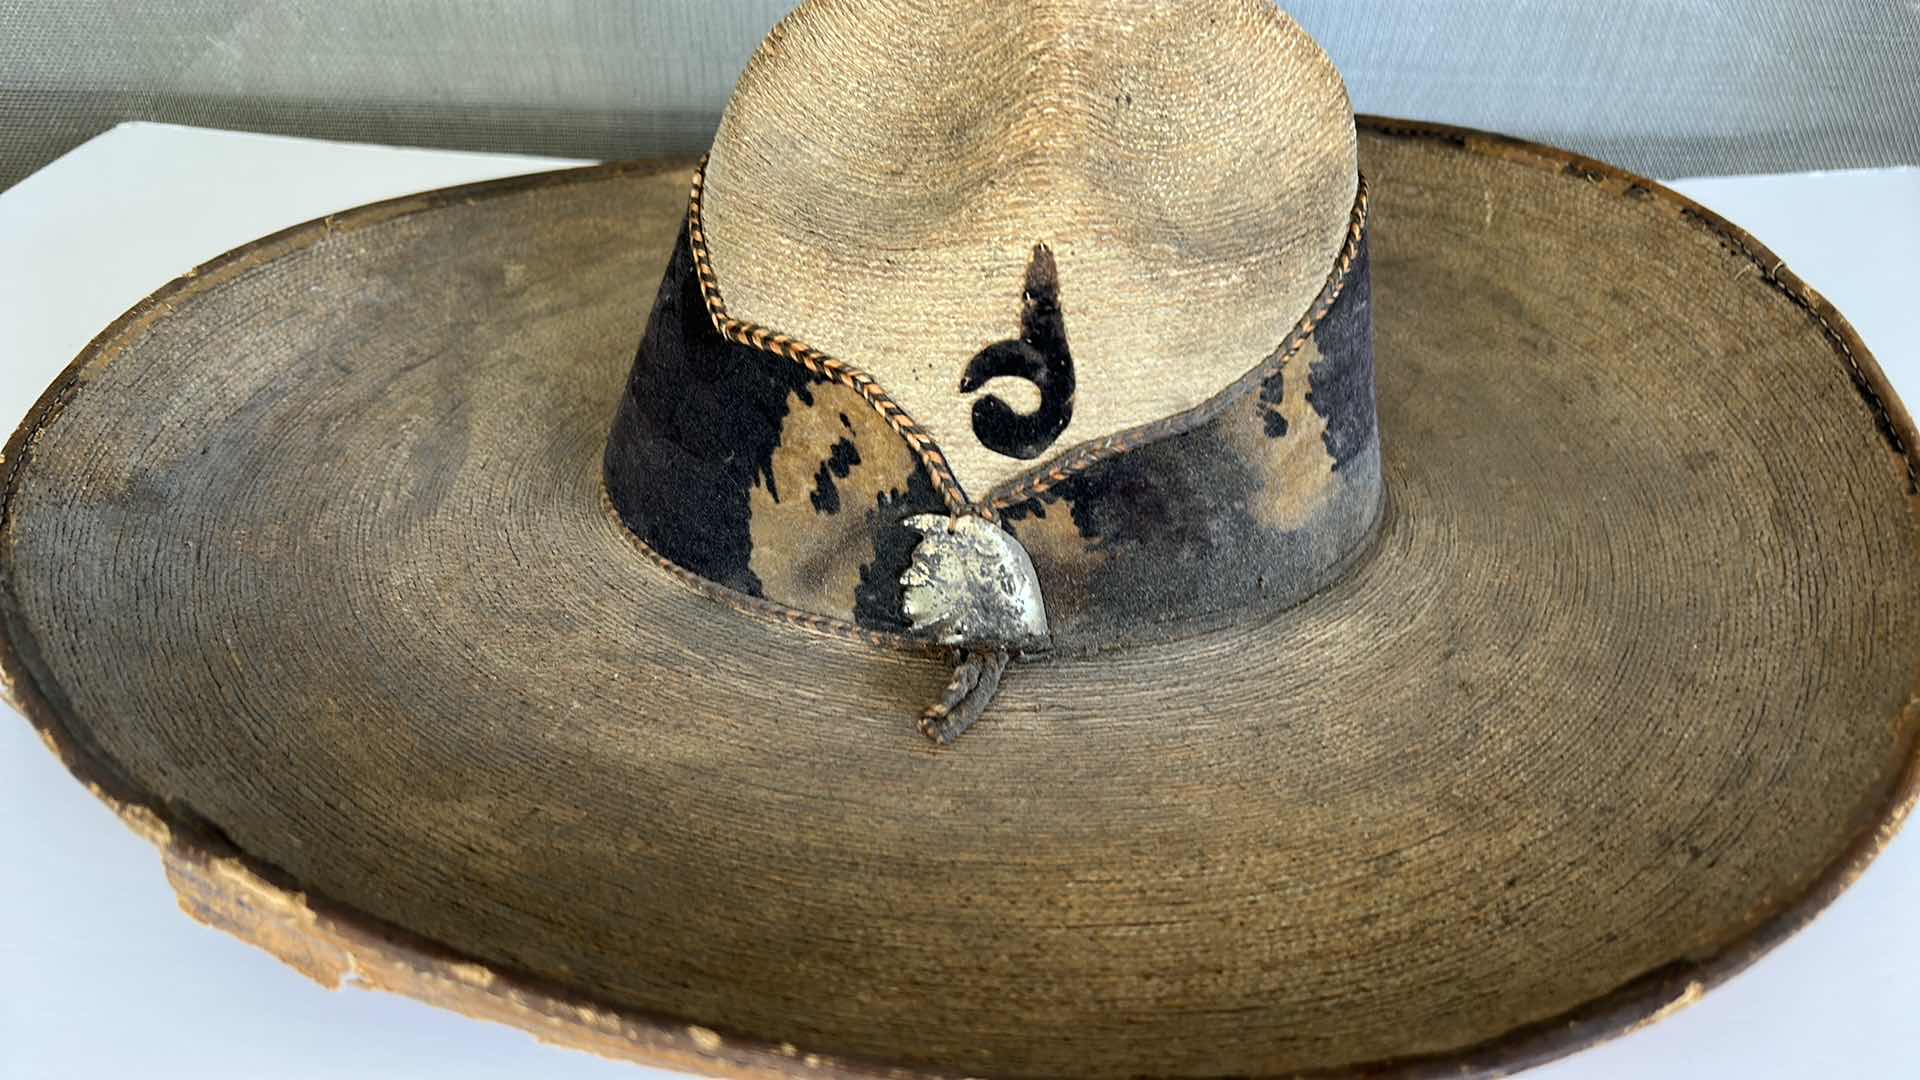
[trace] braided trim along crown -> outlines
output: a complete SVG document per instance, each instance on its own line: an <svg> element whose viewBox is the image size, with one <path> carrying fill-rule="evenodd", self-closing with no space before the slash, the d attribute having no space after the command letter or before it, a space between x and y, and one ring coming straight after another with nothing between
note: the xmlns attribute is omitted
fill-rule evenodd
<svg viewBox="0 0 1920 1080"><path fill-rule="evenodd" d="M711 324L727 340L787 359L811 372L856 390L906 442L926 467L933 485L954 514L972 513L995 521L1003 509L1035 497L1097 463L1205 423L1297 356L1343 291L1359 249L1368 214L1369 192L1364 175L1358 181L1345 242L1318 296L1271 355L1209 399L1182 412L1070 448L1047 463L1005 482L979 503L968 499L935 439L867 372L784 333L735 318L728 313L706 245L702 205L707 158L702 159L692 177L688 218L691 253Z"/></svg>
<svg viewBox="0 0 1920 1080"><path fill-rule="evenodd" d="M953 513L962 513L970 504L934 438L865 371L780 332L734 318L728 314L706 246L702 213L702 200L707 160L703 158L692 176L688 221L691 252L703 299L714 329L727 340L794 361L810 372L856 390L906 442L927 468L932 484Z"/></svg>

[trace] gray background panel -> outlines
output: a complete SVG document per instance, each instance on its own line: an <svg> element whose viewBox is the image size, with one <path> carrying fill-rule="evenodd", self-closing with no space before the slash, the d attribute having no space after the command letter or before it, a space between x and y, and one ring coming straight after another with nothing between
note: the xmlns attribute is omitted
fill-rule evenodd
<svg viewBox="0 0 1920 1080"><path fill-rule="evenodd" d="M603 158L701 150L742 64L767 28L792 5L788 0L342 0L300 4L239 0L0 0L0 189L119 120L139 119L384 143ZM1581 0L1298 0L1286 5L1340 64L1359 110L1485 127L1563 145L1660 177L1920 163L1920 3L1915 0Z"/></svg>

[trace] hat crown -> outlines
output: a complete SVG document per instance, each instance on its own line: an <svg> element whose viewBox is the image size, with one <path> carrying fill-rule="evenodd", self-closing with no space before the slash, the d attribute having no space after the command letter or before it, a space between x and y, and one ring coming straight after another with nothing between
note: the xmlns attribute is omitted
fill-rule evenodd
<svg viewBox="0 0 1920 1080"><path fill-rule="evenodd" d="M792 335L869 372L938 440L961 484L977 495L1067 448L1176 413L1205 401L1267 356L1317 294L1343 242L1357 177L1352 111L1339 77L1318 45L1267 0L972 0L812 0L779 24L748 65L718 131L705 176L707 248L732 316ZM975 401L996 393L1021 413L1035 407L1035 390L1010 379L962 390L962 371L983 345L1016 336L1036 245L1051 250L1075 377L1070 416L1055 430L1010 447L974 428Z"/></svg>
<svg viewBox="0 0 1920 1080"><path fill-rule="evenodd" d="M1309 597L1350 568L1379 522L1383 495L1374 400L1365 199L1347 96L1326 57L1296 25L1263 0L968 2L813 0L778 26L749 65L701 171L607 447L606 488L623 521L661 561L788 615L969 650L935 731L958 730L987 698L1011 650L1095 650L1265 613Z"/></svg>

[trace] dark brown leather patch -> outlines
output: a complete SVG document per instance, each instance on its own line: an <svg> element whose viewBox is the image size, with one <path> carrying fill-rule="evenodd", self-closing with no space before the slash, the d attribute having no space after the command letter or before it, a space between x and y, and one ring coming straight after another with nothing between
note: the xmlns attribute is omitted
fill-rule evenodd
<svg viewBox="0 0 1920 1080"><path fill-rule="evenodd" d="M975 400L970 414L974 436L989 450L1024 461L1037 458L1054 444L1072 419L1076 378L1066 332L1056 260L1046 245L1036 245L1026 274L1019 337L989 344L971 359L962 374L958 390L964 394L975 392L995 378L1010 377L1030 381L1039 393L1039 405L1030 413L1019 413L998 396L990 395Z"/></svg>

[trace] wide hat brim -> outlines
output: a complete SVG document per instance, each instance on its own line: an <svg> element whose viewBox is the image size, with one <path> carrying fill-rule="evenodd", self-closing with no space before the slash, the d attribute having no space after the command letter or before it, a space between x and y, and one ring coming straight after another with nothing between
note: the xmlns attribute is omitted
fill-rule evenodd
<svg viewBox="0 0 1920 1080"><path fill-rule="evenodd" d="M686 203L684 167L615 165L449 190L367 207L258 241L174 282L102 333L33 410L0 462L0 663L11 695L72 771L159 845L186 909L330 983L350 977L601 1052L702 1072L1189 1076L1513 1067L1568 1051L1691 1000L1806 921L1865 867L1916 798L1914 687L1920 632L1911 423L1846 322L1747 235L1661 186L1549 148L1453 129L1363 118L1360 161L1371 185L1380 425L1391 509L1379 540L1347 579L1276 619L1105 655L1017 666L980 727L953 748L930 747L910 722L948 677L945 665L716 604L643 555L604 504L598 467L606 429Z"/></svg>

